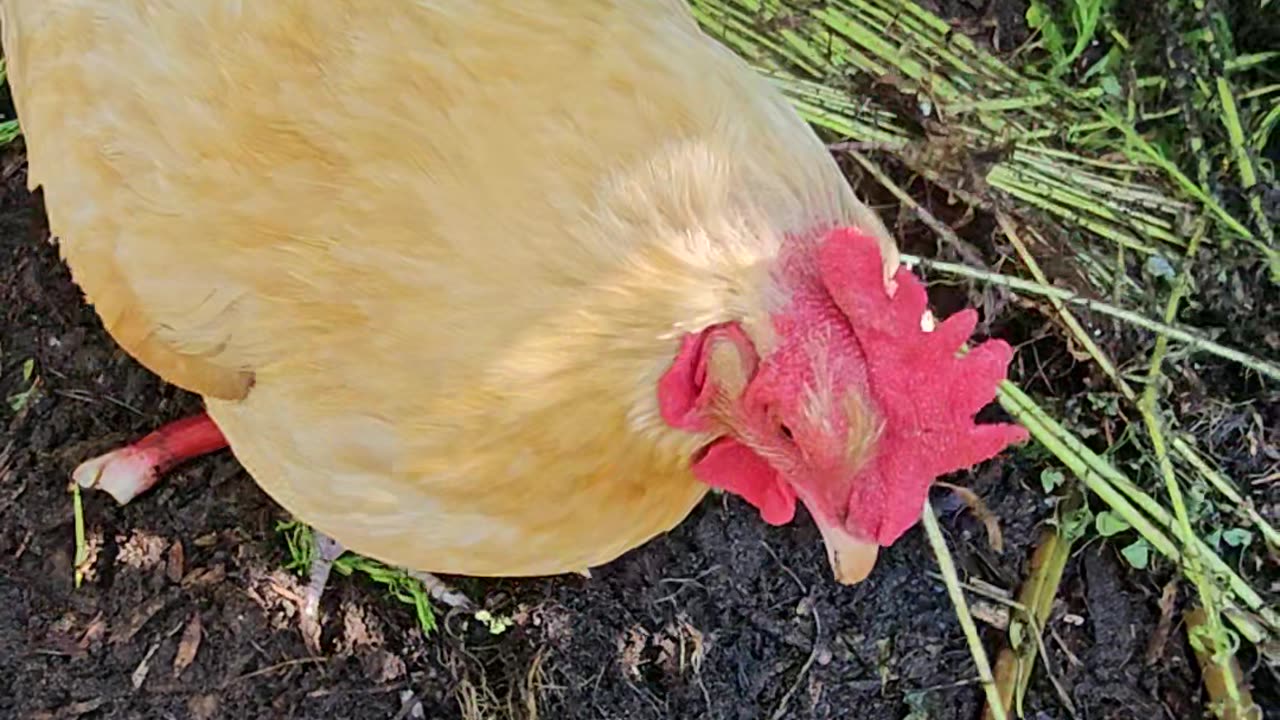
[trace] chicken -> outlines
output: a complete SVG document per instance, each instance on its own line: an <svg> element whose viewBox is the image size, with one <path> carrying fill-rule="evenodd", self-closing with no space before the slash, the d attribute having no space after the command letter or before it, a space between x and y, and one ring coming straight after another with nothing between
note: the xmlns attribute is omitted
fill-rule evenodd
<svg viewBox="0 0 1280 720"><path fill-rule="evenodd" d="M854 194L820 140L772 86L702 32L679 0L472 0L231 3L218 0L1 0L4 49L29 152L30 184L43 187L50 224L73 275L119 345L163 379L204 396L208 415L188 419L78 468L77 480L129 501L176 463L227 445L260 486L284 508L348 549L413 570L477 576L553 575L601 566L678 524L713 486L745 498L771 524L791 522L799 500L820 527L836 580L855 583L871 572L877 553L917 522L932 479L992 457L1026 435L1018 426L973 422L1003 377L1013 351L996 340L955 355L974 330L975 312L959 312L927 333L925 289L904 267L886 227Z"/></svg>

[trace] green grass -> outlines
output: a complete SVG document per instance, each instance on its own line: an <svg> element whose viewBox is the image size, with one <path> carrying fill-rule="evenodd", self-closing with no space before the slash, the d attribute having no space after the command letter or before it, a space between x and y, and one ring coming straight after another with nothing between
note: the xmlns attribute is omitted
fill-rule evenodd
<svg viewBox="0 0 1280 720"><path fill-rule="evenodd" d="M359 574L381 587L386 594L412 608L420 628L425 634L429 634L437 628L436 618L429 594L419 581L403 570L391 567L366 557L347 552L336 559L333 566L334 571L348 577ZM313 530L299 521L280 522L276 528L285 542L288 556L284 567L305 576L309 571L315 556L315 544ZM493 628L492 622L482 619Z"/></svg>
<svg viewBox="0 0 1280 720"><path fill-rule="evenodd" d="M1037 302L1112 386L1123 413L1139 417L1125 426L1126 446L1096 451L1080 435L1098 436L1094 427L1075 427L1049 410L1064 404L1052 396L1034 398L1011 382L1001 388L999 400L1106 510L1088 516L1093 533L1124 542L1123 553L1135 567L1153 567L1153 555L1168 559L1189 581L1207 617L1198 643L1210 642L1213 661L1226 668L1239 637L1260 645L1275 641L1280 624L1274 605L1220 554L1221 538L1198 520L1235 517L1235 552L1260 535L1259 552L1280 547L1275 529L1252 507L1245 484L1226 476L1181 426L1165 394L1171 367L1189 361L1235 364L1273 382L1280 378L1280 364L1214 341L1208 332L1179 323L1180 309L1196 301L1196 278L1254 261L1280 282L1280 252L1256 187L1274 181L1273 168L1259 159L1280 122L1280 84L1274 73L1278 54L1235 55L1226 18L1176 0L1148 9L1186 42L1179 66L1171 67L1153 32L1141 42L1126 37L1112 0L1032 1L1027 20L1037 32L1035 47L1020 53L1018 65L1009 65L910 0L842 0L794 4L773 0L689 0L701 25L771 78L807 119L920 219L964 262L907 258L930 275L999 286ZM982 266L981 256L892 179L889 164L950 191L953 198L997 219L1002 240L1015 250L998 272ZM1147 333L1153 343L1147 357L1111 358L1087 327L1102 316ZM1220 714L1245 699L1236 674L1223 671L1223 694L1211 704ZM1071 287L1052 282L1036 258L1047 254L1071 269ZM1144 268L1168 268L1173 282L1151 277ZM985 654L974 652L980 675L989 677ZM957 613L971 639L961 594ZM988 707L989 717L1004 717L1004 708ZM988 157L980 164L970 147Z"/></svg>
<svg viewBox="0 0 1280 720"><path fill-rule="evenodd" d="M16 119L10 119L6 120L0 120L0 148L10 143L20 135L21 131L18 123ZM0 83L7 82L7 66L4 59L0 57Z"/></svg>

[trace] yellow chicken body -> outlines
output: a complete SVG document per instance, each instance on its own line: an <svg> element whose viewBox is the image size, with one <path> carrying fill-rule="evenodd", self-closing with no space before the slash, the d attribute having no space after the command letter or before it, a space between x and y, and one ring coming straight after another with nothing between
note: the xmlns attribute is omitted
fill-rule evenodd
<svg viewBox="0 0 1280 720"><path fill-rule="evenodd" d="M29 153L31 186L43 186L50 223L72 272L117 342L162 378L205 396L208 410L251 475L282 506L351 549L406 568L475 575L539 575L581 570L607 562L682 521L707 489L689 473L689 457L707 439L671 429L659 418L655 388L685 332L732 319L764 339L772 295L768 270L787 234L825 224L859 226L881 238L886 257L897 257L881 222L855 198L820 141L767 82L700 31L678 0L361 0L238 2L219 0L1 0L4 46Z"/></svg>

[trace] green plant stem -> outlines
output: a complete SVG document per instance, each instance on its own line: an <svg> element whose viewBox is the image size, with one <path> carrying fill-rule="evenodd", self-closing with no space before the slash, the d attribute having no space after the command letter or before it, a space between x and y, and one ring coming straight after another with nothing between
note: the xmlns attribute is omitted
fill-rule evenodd
<svg viewBox="0 0 1280 720"><path fill-rule="evenodd" d="M1168 336L1159 334L1150 360L1145 389L1139 406L1174 513L1177 526L1183 537L1191 537L1195 535L1183 494L1170 459L1159 404L1163 362L1168 346ZM1208 656L1221 670L1224 690L1234 707L1241 704L1242 694L1235 675L1228 666L1233 647L1222 621L1217 589L1202 564L1197 544L1184 544L1183 569L1195 587L1205 614L1206 635L1214 651ZM1164 317L1166 324L1176 320L1179 304L1189 284L1189 269L1207 224L1203 219L1188 246L1187 260L1167 303Z"/></svg>
<svg viewBox="0 0 1280 720"><path fill-rule="evenodd" d="M1241 495L1232 481L1210 465L1186 439L1175 435L1171 441L1171 445L1181 458L1194 468L1217 490L1232 502L1250 520L1252 525L1263 535L1265 540L1274 549L1280 552L1280 533L1263 517L1258 512L1251 501Z"/></svg>
<svg viewBox="0 0 1280 720"><path fill-rule="evenodd" d="M905 264L919 266L952 275L977 279L1029 294L1053 298L1122 320L1138 327L1164 334L1195 349L1230 360L1268 377L1280 380L1280 366L1270 362L1203 338L1187 330L1148 318L1136 312L1113 306L1107 303L1086 298L1068 289L1045 285L1020 278L996 273L947 262L931 260L907 254L902 255Z"/></svg>
<svg viewBox="0 0 1280 720"><path fill-rule="evenodd" d="M1271 545L1280 548L1280 535L1235 488L1231 481L1209 466L1189 442L1175 435L1171 443L1174 452L1185 462L1197 471L1211 485L1231 501L1245 514ZM1049 301L1068 330L1080 345L1093 359L1126 399L1136 407L1143 401L1118 371L1108 354L1100 348L1074 315L1058 297L1048 297ZM996 212L997 221L1006 237L1035 280L1043 286L1049 286L1049 281L1022 239L1010 216L1002 212ZM1206 227L1201 223L1189 243L1186 255L1187 259L1194 257ZM1184 271L1175 292L1179 297L1186 291L1187 277ZM1157 348L1167 347L1168 337L1159 333L1156 343ZM1030 233L1043 243L1033 229ZM1166 310L1166 319L1173 317ZM1166 350L1160 350L1161 357Z"/></svg>
<svg viewBox="0 0 1280 720"><path fill-rule="evenodd" d="M851 157L888 190L906 207L912 210L931 229L955 249L958 254L973 266L984 266L981 255L968 243L961 239L950 227L939 221L887 175L879 166L857 150L850 149L846 153Z"/></svg>
<svg viewBox="0 0 1280 720"><path fill-rule="evenodd" d="M1251 192L1258 180L1240 120L1235 99L1227 78L1219 76L1216 81L1223 122L1227 130L1230 144L1235 158L1242 189L1248 199L1248 204L1254 219L1254 223L1266 243L1274 248L1276 241L1274 230L1262 206L1261 196Z"/></svg>
<svg viewBox="0 0 1280 720"><path fill-rule="evenodd" d="M954 562L931 504L926 501L922 518L927 537L939 566L947 591L973 657L993 720L1006 720L1007 716L994 678L989 660L965 598Z"/></svg>
<svg viewBox="0 0 1280 720"><path fill-rule="evenodd" d="M75 550L73 558L74 569L73 571L74 587L78 589L82 585L84 574L84 565L88 558L87 540L82 498L79 483L72 481L70 489L72 497L74 529L74 544Z"/></svg>
<svg viewBox="0 0 1280 720"><path fill-rule="evenodd" d="M1265 633L1275 633L1280 627L1280 615L1266 604L1260 595L1198 537L1182 535L1171 514L1122 473L1091 450L1078 438L1054 419L1012 382L1005 381L998 387L997 398L1001 405L1029 430L1036 440L1052 453L1093 492L1122 517L1158 551L1176 563L1182 558L1178 547L1148 518L1153 518L1171 531L1185 544L1194 544L1215 575L1224 579L1233 595L1249 610L1257 614L1266 627ZM1234 623L1251 642L1258 643L1265 639L1257 626L1228 614Z"/></svg>

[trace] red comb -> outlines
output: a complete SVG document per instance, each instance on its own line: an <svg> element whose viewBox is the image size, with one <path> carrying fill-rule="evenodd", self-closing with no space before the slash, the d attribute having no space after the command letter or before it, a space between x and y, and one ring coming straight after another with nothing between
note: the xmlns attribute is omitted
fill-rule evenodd
<svg viewBox="0 0 1280 720"><path fill-rule="evenodd" d="M821 280L848 320L865 358L869 394L884 422L875 457L866 471L879 476L885 503L922 503L928 487L936 477L975 465L998 454L1009 445L1028 439L1025 428L1008 424L975 424L975 414L993 400L998 384L1004 379L1014 351L1002 340L987 340L960 358L956 355L976 327L977 313L972 308L953 314L929 333L921 328L921 319L928 306L925 288L910 270L900 267L895 276L898 288L892 298L883 290L883 265L876 240L854 229L839 229L829 234L819 252ZM887 545L917 520L919 505L903 516L908 521L881 524L879 541Z"/></svg>

